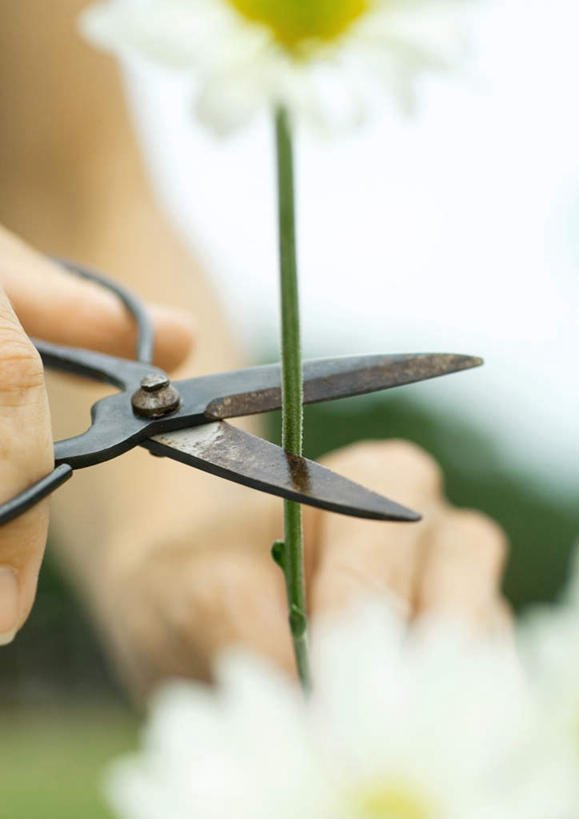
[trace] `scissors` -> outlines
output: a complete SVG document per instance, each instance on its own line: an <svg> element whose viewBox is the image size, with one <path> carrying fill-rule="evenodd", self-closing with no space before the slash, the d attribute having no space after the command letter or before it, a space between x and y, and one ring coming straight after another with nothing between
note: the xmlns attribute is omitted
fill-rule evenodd
<svg viewBox="0 0 579 819"><path fill-rule="evenodd" d="M308 459L285 452L282 448L228 424L226 420L280 409L282 400L280 365L259 366L235 371L192 378L172 383L167 374L153 365L154 327L144 307L137 298L114 281L80 265L58 259L71 273L107 288L121 300L137 326L137 348L135 361L86 350L33 340L46 367L114 385L120 392L96 402L91 411L91 425L83 434L54 443L55 470L0 506L0 526L19 516L67 481L76 470L118 457L139 444L154 455L168 457L220 477L297 502L348 515L383 521L416 522L421 515ZM381 391L482 365L482 359L461 354L413 354L350 356L305 361L303 368L304 405Z"/></svg>

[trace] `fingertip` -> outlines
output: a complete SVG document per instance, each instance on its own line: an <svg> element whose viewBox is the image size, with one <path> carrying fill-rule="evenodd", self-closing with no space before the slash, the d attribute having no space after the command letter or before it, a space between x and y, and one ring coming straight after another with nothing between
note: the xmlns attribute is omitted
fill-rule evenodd
<svg viewBox="0 0 579 819"><path fill-rule="evenodd" d="M8 632L0 633L0 647L4 647L9 645L13 642L15 638L17 633L16 629Z"/></svg>
<svg viewBox="0 0 579 819"><path fill-rule="evenodd" d="M39 574L44 554L48 527L48 503L46 499L18 518L0 528L0 645L6 645L12 642L29 617L36 597Z"/></svg>
<svg viewBox="0 0 579 819"><path fill-rule="evenodd" d="M12 642L16 634L20 620L20 588L17 574L11 566L0 566L0 645L3 646Z"/></svg>
<svg viewBox="0 0 579 819"><path fill-rule="evenodd" d="M111 355L133 358L135 354L136 336L136 322L117 295L95 281L88 281L75 276L60 266L14 241L6 251L2 261L1 280L24 328L28 334L53 343L95 350ZM158 305L147 305L156 333L156 364L170 371L185 360L192 348L195 332L192 317L182 310Z"/></svg>
<svg viewBox="0 0 579 819"><path fill-rule="evenodd" d="M0 569L0 648L12 643L20 630L26 622L32 609L36 595L38 575L29 565L20 571L11 566L3 565Z"/></svg>
<svg viewBox="0 0 579 819"><path fill-rule="evenodd" d="M175 369L185 361L192 352L196 336L196 326L195 321L191 315L185 311L161 305L152 305L149 310L155 326L155 364L168 371Z"/></svg>

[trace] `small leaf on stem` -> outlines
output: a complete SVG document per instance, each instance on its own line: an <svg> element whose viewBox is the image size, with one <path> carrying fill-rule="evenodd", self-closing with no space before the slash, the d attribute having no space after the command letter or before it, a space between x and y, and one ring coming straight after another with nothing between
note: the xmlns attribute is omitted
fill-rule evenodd
<svg viewBox="0 0 579 819"><path fill-rule="evenodd" d="M271 550L271 554L274 561L283 571L285 567L285 542L282 540L276 540L273 544Z"/></svg>

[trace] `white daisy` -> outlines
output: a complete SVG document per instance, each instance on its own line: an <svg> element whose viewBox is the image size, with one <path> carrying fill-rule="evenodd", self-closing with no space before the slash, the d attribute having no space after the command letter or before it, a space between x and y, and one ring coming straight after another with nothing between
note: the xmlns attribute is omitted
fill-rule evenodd
<svg viewBox="0 0 579 819"><path fill-rule="evenodd" d="M216 693L186 682L167 688L157 700L142 753L118 765L109 780L109 792L120 817L128 819L394 819L532 819L559 818L562 814L544 813L543 791L525 781L518 746L527 715L528 702L523 684L505 644L477 642L447 625L407 637L400 619L378 606L318 636L315 663L316 690L306 703L295 685L263 664L240 653L231 654L220 663Z"/></svg>
<svg viewBox="0 0 579 819"><path fill-rule="evenodd" d="M245 123L258 111L281 104L326 130L357 123L367 114L377 93L385 86L405 110L413 106L417 78L428 69L445 69L456 62L463 53L463 10L470 0L129 0L122 2L109 1L90 8L82 18L82 30L96 44L127 56L140 54L162 64L188 70L197 81L196 111L203 121L222 133Z"/></svg>
<svg viewBox="0 0 579 819"><path fill-rule="evenodd" d="M548 764L555 768L561 780L571 782L574 787L575 810L568 815L575 819L579 804L579 550L575 559L575 567L567 593L559 606L544 607L533 612L525 620L520 630L520 639L522 655L527 664L529 676L533 683L537 706L538 719L535 726L543 752L543 765Z"/></svg>

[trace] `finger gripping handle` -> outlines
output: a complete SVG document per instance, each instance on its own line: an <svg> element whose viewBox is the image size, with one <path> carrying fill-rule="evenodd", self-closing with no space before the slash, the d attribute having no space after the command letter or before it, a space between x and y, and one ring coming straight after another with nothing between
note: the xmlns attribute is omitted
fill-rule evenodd
<svg viewBox="0 0 579 819"><path fill-rule="evenodd" d="M67 464L61 464L50 473L0 506L0 526L8 523L30 509L54 491L71 477L73 473L72 467Z"/></svg>

